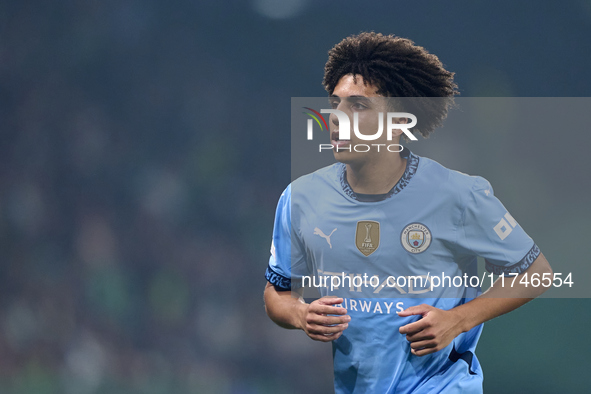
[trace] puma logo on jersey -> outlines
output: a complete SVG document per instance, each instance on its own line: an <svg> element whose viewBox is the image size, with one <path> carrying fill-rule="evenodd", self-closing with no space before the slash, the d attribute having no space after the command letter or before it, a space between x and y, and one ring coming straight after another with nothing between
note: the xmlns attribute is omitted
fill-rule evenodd
<svg viewBox="0 0 591 394"><path fill-rule="evenodd" d="M332 244L331 246L330 238L332 235L337 229L336 227L328 236L323 233L324 232L317 227L314 230L314 235L318 235L326 240L329 245L329 246L332 250Z"/></svg>

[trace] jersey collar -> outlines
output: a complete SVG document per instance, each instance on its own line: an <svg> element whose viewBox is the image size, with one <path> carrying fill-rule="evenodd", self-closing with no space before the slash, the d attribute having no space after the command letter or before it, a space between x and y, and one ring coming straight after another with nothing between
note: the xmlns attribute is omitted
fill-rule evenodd
<svg viewBox="0 0 591 394"><path fill-rule="evenodd" d="M384 197L380 201L384 200L393 196L394 195L399 193L407 186L411 179L415 174L417 170L419 162L419 156L415 155L408 148L404 148L400 153L400 157L407 160L405 171L402 176L390 191L382 196ZM358 201L361 201L358 196L353 190L347 181L346 172L346 164L340 163L341 168L339 170L341 187L346 194L351 198Z"/></svg>

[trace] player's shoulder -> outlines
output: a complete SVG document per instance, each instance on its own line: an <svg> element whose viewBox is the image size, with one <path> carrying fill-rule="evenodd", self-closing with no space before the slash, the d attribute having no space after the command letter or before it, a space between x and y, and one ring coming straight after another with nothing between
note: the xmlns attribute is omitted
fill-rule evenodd
<svg viewBox="0 0 591 394"><path fill-rule="evenodd" d="M482 176L466 174L457 170L451 169L430 158L420 157L421 165L424 174L428 180L439 183L444 188L455 194L462 194L488 190L492 192L492 188L489 182L484 178Z"/></svg>
<svg viewBox="0 0 591 394"><path fill-rule="evenodd" d="M335 163L335 164L322 168L312 173L300 177L290 183L283 192L279 200L278 209L289 213L290 216L295 216L297 221L298 214L292 214L308 210L319 203L319 197L322 197L322 201L332 201L333 197L339 193L340 178L343 170L343 163Z"/></svg>

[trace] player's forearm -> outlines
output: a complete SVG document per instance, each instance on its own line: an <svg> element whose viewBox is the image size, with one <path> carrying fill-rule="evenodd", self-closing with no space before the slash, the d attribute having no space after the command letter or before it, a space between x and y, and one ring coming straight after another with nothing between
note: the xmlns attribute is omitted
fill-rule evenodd
<svg viewBox="0 0 591 394"><path fill-rule="evenodd" d="M294 298L289 291L278 292L274 287L274 286L267 282L264 294L265 307L268 317L278 325L284 328L291 329L302 329L302 322L305 311L306 304L302 302L299 298Z"/></svg>
<svg viewBox="0 0 591 394"><path fill-rule="evenodd" d="M552 269L543 254L542 253L526 271L518 276L515 280L511 279L513 286L509 286L506 278L503 287L499 280L483 294L475 299L467 303L454 308L463 331L467 331L480 324L518 308L528 302L545 292L548 288L541 286L536 287L530 286L525 286L519 282L526 272L531 277L532 274L537 273L541 276L545 273L552 273Z"/></svg>

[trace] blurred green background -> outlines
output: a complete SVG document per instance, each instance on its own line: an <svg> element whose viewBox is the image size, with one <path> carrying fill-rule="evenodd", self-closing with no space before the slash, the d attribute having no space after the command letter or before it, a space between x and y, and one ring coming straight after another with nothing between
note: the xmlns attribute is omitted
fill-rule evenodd
<svg viewBox="0 0 591 394"><path fill-rule="evenodd" d="M583 97L591 93L590 0L523 2L503 1L341 2L301 0L195 1L118 0L41 2L0 0L0 393L325 393L333 390L330 346L309 341L302 333L279 329L265 316L262 299L276 200L290 180L290 97L325 95L321 83L327 50L347 35L369 30L408 37L437 55L456 76L462 96ZM541 135L534 150L529 143L538 136L530 131L510 145L517 156L487 171L499 155L493 130L475 131L462 151L469 157L465 168L457 161L458 149L450 142L438 145L435 136L418 148L448 166L487 177L509 209L552 261L590 262L583 248L590 236L588 200L590 164L585 147L590 145L588 128ZM521 393L589 392L589 299L543 299L487 324L477 352L485 372L485 392ZM516 172L513 165L532 161L537 164ZM522 186L534 176L534 188ZM561 162L560 172L551 163Z"/></svg>

